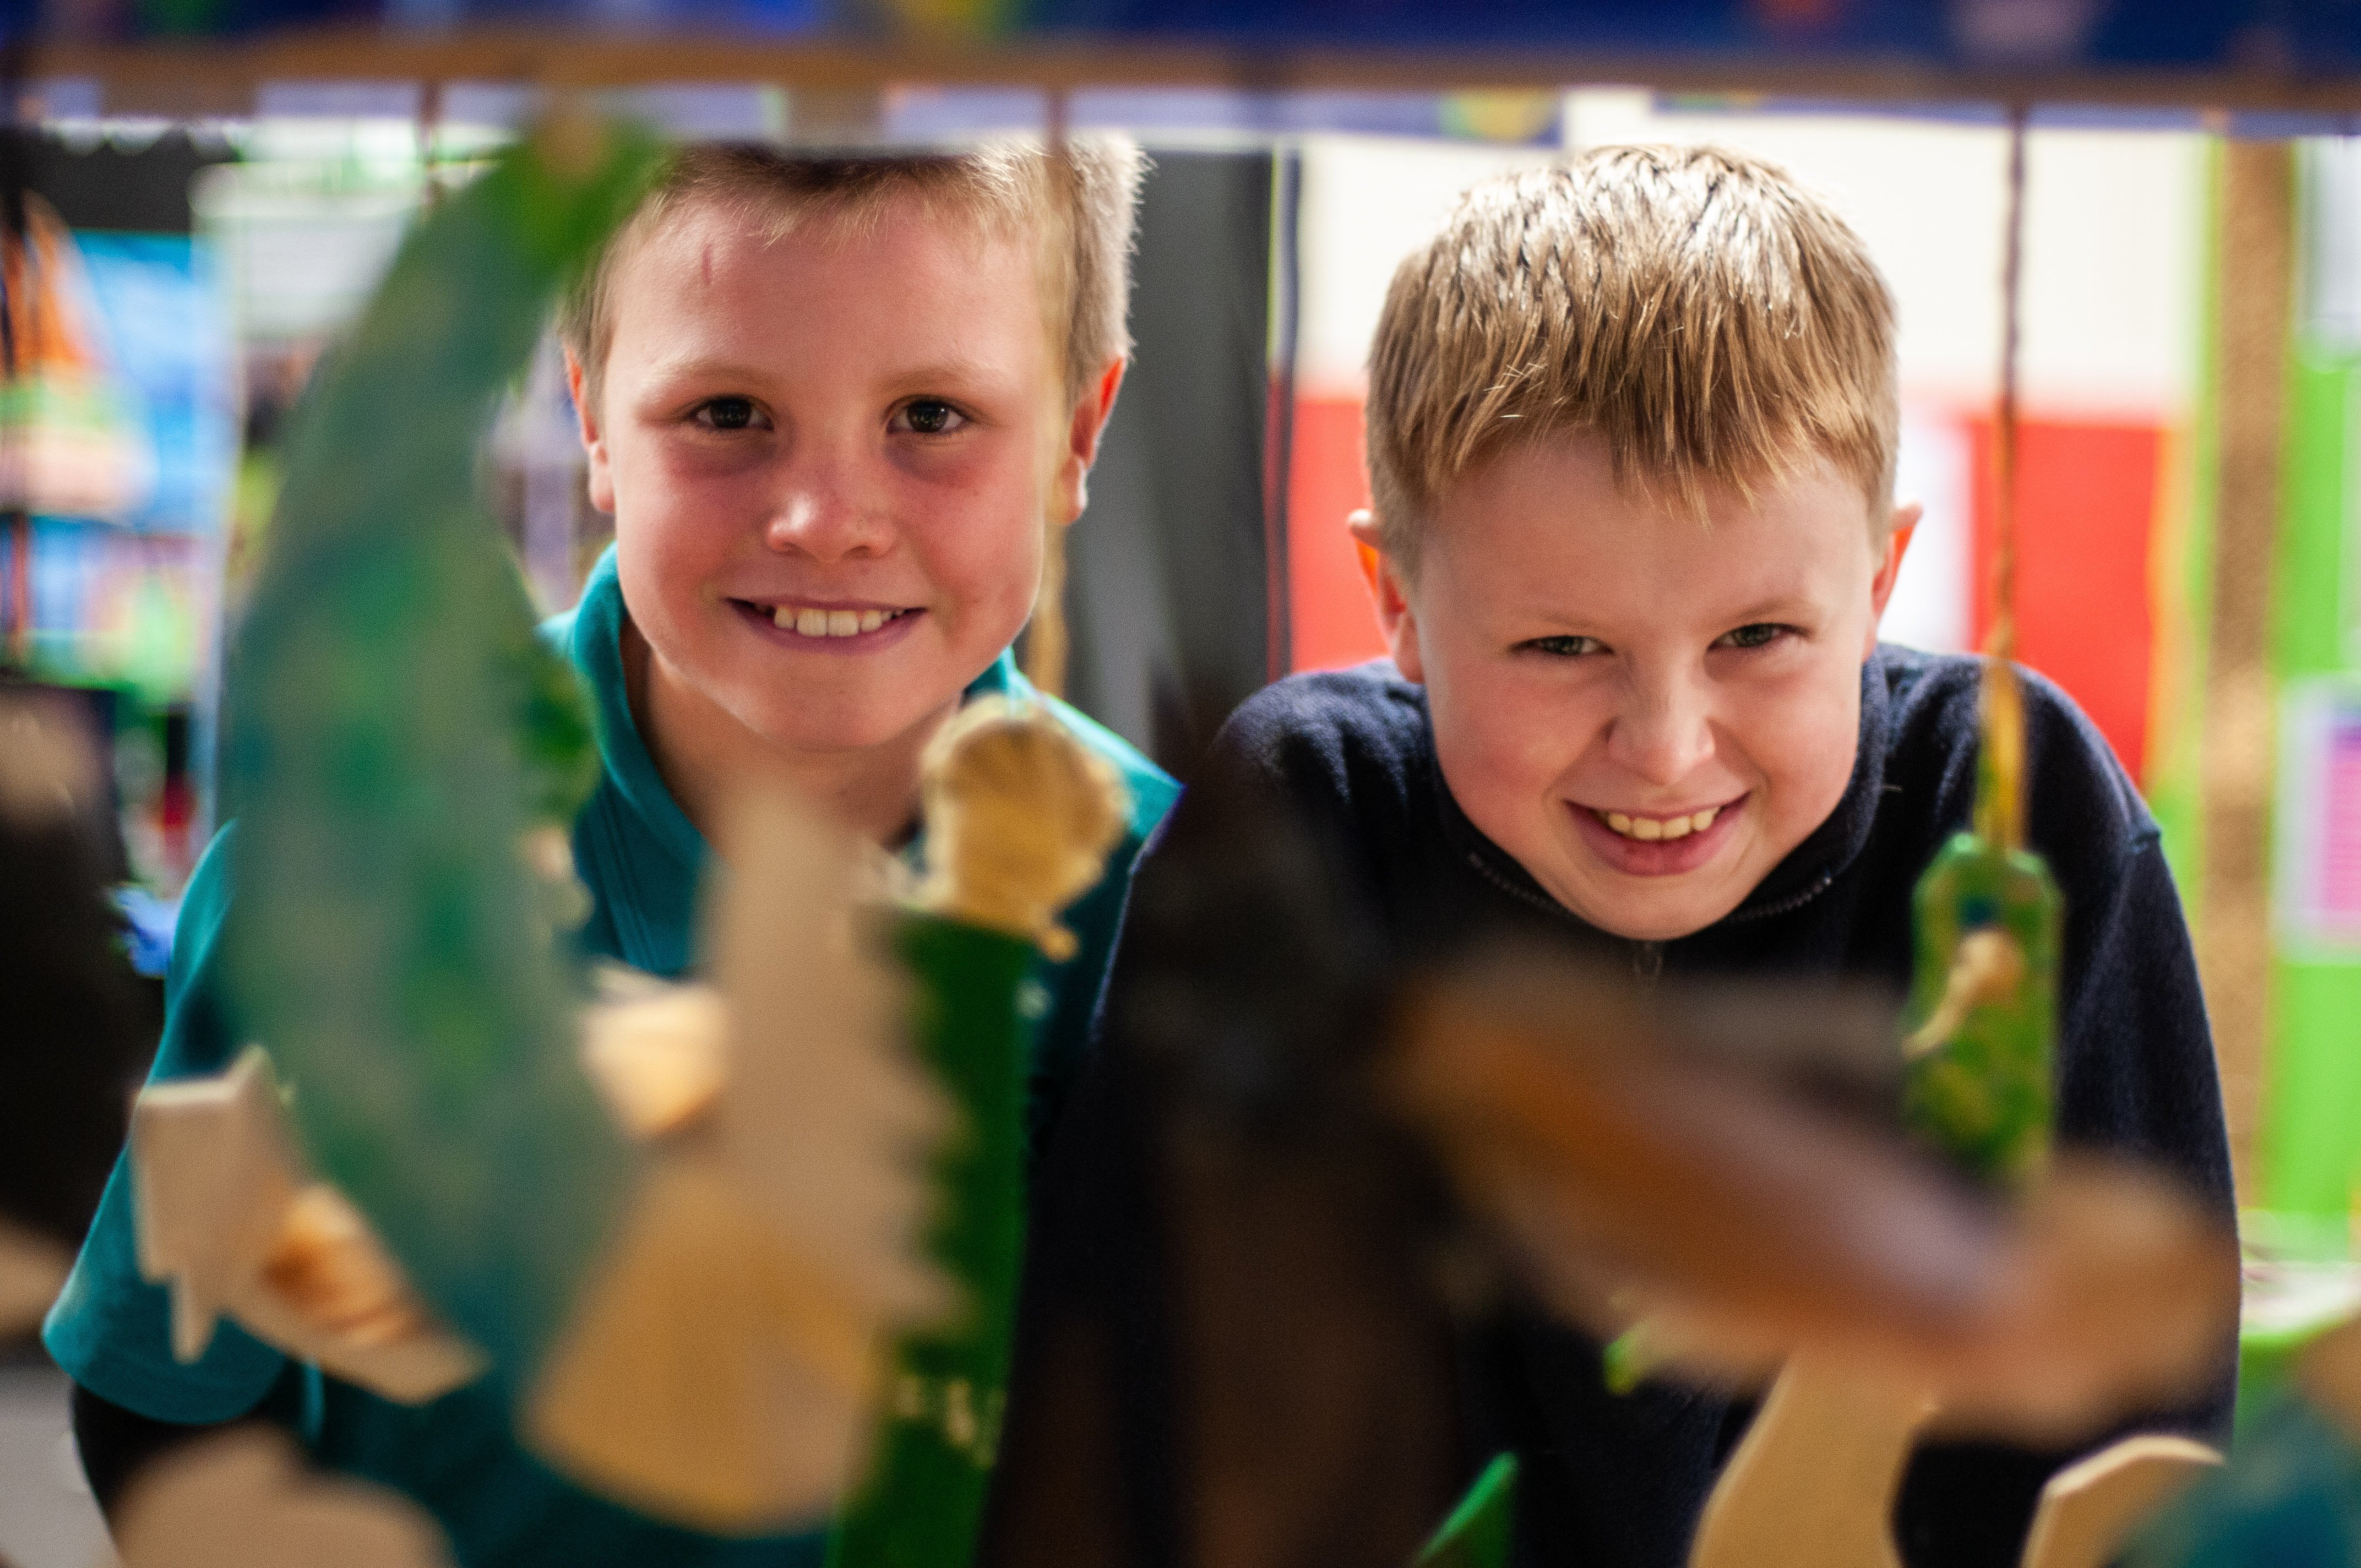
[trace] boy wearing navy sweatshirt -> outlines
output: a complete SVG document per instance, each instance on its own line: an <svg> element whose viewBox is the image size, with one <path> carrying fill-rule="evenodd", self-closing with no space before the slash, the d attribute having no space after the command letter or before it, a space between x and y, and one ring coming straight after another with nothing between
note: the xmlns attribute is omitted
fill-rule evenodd
<svg viewBox="0 0 2361 1568"><path fill-rule="evenodd" d="M1723 150L1618 148L1480 184L1395 276L1372 350L1367 448L1375 508L1354 521L1391 661L1281 681L1244 706L1218 739L1214 769L1280 802L1337 851L1346 882L1403 967L1521 927L1610 958L1640 975L1828 974L1907 987L1915 880L1970 815L1977 748L1978 661L1881 645L1876 630L1918 512L1893 498L1897 418L1892 300L1856 234L1781 170ZM2052 866L2066 905L2057 1062L2057 1137L2160 1163L2228 1216L2233 1202L2219 1090L2190 941L2153 821L2101 736L2056 686L2027 674L2029 842ZM1500 1449L1519 1453L1518 1562L1675 1566L1746 1409L1665 1382L1618 1398L1604 1387L1597 1345L1538 1314L1510 1310L1457 1356L1468 1474ZM1145 1345L1169 1288L1106 1170L1108 1114L1093 1109L1050 1159L1032 1281L1038 1321L1076 1313L1111 1324L1108 1344ZM1904 1483L1896 1535L1912 1566L2014 1563L2041 1483L2066 1457L1979 1444L1927 1443ZM2165 1420L2223 1442L2234 1376L2226 1344L2214 1398ZM1080 1100L1124 1099L1121 1064L1109 1056ZM1118 994L1143 955L1123 954L1113 982ZM1162 873L1153 852L1140 872L1143 900Z"/></svg>

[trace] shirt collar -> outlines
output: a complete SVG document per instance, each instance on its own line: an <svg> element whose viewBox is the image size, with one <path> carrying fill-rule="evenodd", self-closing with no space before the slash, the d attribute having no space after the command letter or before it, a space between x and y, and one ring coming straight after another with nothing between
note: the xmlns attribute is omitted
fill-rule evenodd
<svg viewBox="0 0 2361 1568"><path fill-rule="evenodd" d="M598 740L606 776L656 844L692 873L702 864L707 843L666 788L631 715L621 646L626 612L620 587L614 548L608 547L586 583L573 623L569 652L596 703Z"/></svg>

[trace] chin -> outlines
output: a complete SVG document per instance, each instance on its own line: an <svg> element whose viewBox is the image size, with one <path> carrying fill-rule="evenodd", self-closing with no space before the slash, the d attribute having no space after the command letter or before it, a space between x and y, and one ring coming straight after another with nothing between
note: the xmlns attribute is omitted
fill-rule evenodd
<svg viewBox="0 0 2361 1568"><path fill-rule="evenodd" d="M1691 936L1716 923L1735 909L1743 897L1727 898L1688 896L1664 900L1647 899L1637 908L1628 900L1611 913L1597 909L1597 900L1576 902L1561 898L1569 909L1587 923L1612 936L1633 941L1665 942Z"/></svg>
<svg viewBox="0 0 2361 1568"><path fill-rule="evenodd" d="M769 701L741 710L741 720L772 747L785 752L809 754L870 750L895 740L925 715L903 710L906 704L855 700L830 704L817 713L807 705L790 707L775 705L775 696L769 696Z"/></svg>

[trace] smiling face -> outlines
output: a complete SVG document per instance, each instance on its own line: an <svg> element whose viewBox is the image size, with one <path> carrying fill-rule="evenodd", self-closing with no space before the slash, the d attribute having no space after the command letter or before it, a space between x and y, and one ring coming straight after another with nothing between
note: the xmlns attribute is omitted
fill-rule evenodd
<svg viewBox="0 0 2361 1568"><path fill-rule="evenodd" d="M1375 586L1398 665L1427 688L1441 764L1453 795L1473 822L1587 923L1626 938L1669 940L1725 916L1837 806L1850 778L1858 737L1860 677L1916 509L1898 511L1894 536L1869 527L1859 486L1821 466L1752 500L1717 492L1706 518L1618 487L1602 441L1579 434L1523 444L1481 464L1446 489L1422 533L1414 574L1380 561Z"/></svg>
<svg viewBox="0 0 2361 1568"><path fill-rule="evenodd" d="M600 386L584 415L593 503L616 515L618 570L626 608L649 650L650 710L667 723L737 728L787 761L895 748L914 760L927 737L1025 624L1038 588L1044 521L1071 522L1120 364L1076 408L1063 396L1062 345L1051 339L1035 246L935 214L913 198L859 227L808 220L775 241L725 206L689 204L619 256L609 285L613 327Z"/></svg>

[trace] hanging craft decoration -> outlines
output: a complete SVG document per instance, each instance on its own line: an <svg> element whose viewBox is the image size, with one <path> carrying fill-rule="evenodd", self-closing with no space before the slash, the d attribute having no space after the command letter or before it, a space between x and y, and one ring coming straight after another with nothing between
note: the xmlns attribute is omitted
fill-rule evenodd
<svg viewBox="0 0 2361 1568"><path fill-rule="evenodd" d="M555 927L579 903L562 835L597 773L581 698L561 660L534 639L533 610L507 546L475 495L475 452L496 400L529 361L552 299L629 210L659 155L653 140L572 118L548 124L415 229L350 339L336 350L300 413L265 558L231 665L226 786L236 815L227 970L240 1018L297 1090L291 1110L302 1151L373 1225L426 1299L499 1368L520 1376L537 1365L622 1199L631 1160L575 1060L575 979Z"/></svg>
<svg viewBox="0 0 2361 1568"><path fill-rule="evenodd" d="M932 1257L961 1289L965 1309L954 1321L907 1335L896 1348L888 1407L869 1468L829 1542L831 1568L962 1568L972 1559L1003 1420L1025 1222L1026 1096L1038 1006L1032 1003L1038 956L1071 957L1074 941L1055 916L1095 883L1128 815L1120 779L1044 708L988 697L970 704L936 737L924 767L926 875L895 939L916 983L912 1039L959 1109L964 1135L941 1148L933 1171L940 1206L928 1234Z"/></svg>
<svg viewBox="0 0 2361 1568"><path fill-rule="evenodd" d="M1982 734L1971 827L1948 841L1919 882L1914 902L1917 958L1905 1012L1906 1113L1915 1130L1973 1173L2004 1188L2019 1190L2040 1175L2049 1150L2057 983L2062 919L2060 894L2043 861L2026 847L2025 723L2020 681L2015 666L2019 353L2026 138L2025 109L2012 114L2003 277L2004 328L1996 450L1996 538L1993 583L1993 614L1982 683Z"/></svg>
<svg viewBox="0 0 2361 1568"><path fill-rule="evenodd" d="M335 1187L308 1179L286 1124L281 1090L266 1052L250 1047L224 1075L154 1085L142 1091L135 1106L130 1147L141 1273L170 1289L172 1352L184 1363L201 1357L225 1315L266 1343L397 1402L417 1405L471 1381L484 1370L480 1357L436 1324L368 1224Z"/></svg>
<svg viewBox="0 0 2361 1568"><path fill-rule="evenodd" d="M834 1546L843 1562L963 1563L971 1553L1001 1418L1022 1227L1024 1114L1038 953L1071 953L1056 913L1095 882L1126 819L1119 782L1045 710L982 701L947 726L925 765L929 875L887 950L870 936L862 850L792 799L753 794L731 807L706 938L709 986L616 973L588 1008L559 929L583 913L565 832L598 767L571 672L538 644L516 568L472 496L469 454L493 398L527 358L549 298L627 212L656 153L641 138L558 121L430 215L303 411L263 575L236 653L231 768L238 817L230 966L243 1020L266 1045L219 1079L150 1090L140 1109L142 1259L174 1286L179 1351L193 1354L219 1314L396 1398L426 1398L487 1363L512 1391L525 1440L575 1479L653 1515L718 1533L764 1533L823 1516L868 1459L868 1479ZM906 1027L953 1105L904 1058ZM272 1064L295 1086L282 1124ZM932 1262L916 1255L931 1208ZM906 1020L899 969L917 982Z"/></svg>
<svg viewBox="0 0 2361 1568"><path fill-rule="evenodd" d="M583 1060L617 1124L646 1147L643 1168L606 1250L527 1399L523 1431L535 1448L582 1482L647 1512L720 1534L752 1534L818 1519L843 1495L867 1452L885 1392L893 1335L945 1318L959 1303L950 1283L918 1253L933 1195L925 1163L952 1127L951 1111L904 1046L909 984L878 937L863 847L792 795L756 787L733 801L717 842L728 867L709 905L704 942L712 981L676 985L620 970L607 975L607 997L583 1015Z"/></svg>
<svg viewBox="0 0 2361 1568"><path fill-rule="evenodd" d="M265 566L236 653L231 768L238 818L229 959L242 1019L266 1044L221 1078L150 1089L138 1113L142 1260L174 1285L177 1350L193 1355L222 1312L274 1343L398 1399L427 1398L489 1365L519 1404L524 1438L577 1479L665 1519L732 1534L779 1529L824 1515L863 1455L892 1334L942 1314L951 1292L913 1253L928 1199L920 1168L948 1122L929 1084L902 1059L892 963L853 930L861 851L786 798L742 805L721 844L735 871L711 911L712 988L625 978L588 1010L563 929L585 913L566 829L598 774L588 717L569 668L539 642L516 565L474 497L471 455L494 400L529 357L552 297L627 214L660 154L645 137L560 118L423 221L302 412ZM283 1124L272 1059L294 1086Z"/></svg>

